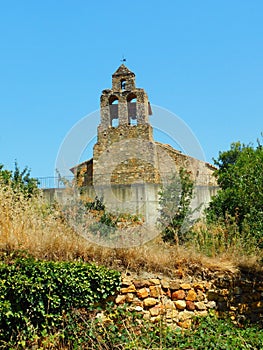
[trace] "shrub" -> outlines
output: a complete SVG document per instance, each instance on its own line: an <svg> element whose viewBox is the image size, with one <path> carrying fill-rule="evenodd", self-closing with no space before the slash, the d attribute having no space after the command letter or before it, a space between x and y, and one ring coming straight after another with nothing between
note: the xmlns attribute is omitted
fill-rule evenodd
<svg viewBox="0 0 263 350"><path fill-rule="evenodd" d="M233 217L239 229L240 234L244 235L251 234L256 237L259 245L262 243L263 225L263 194L262 190L263 186L263 146L258 142L257 148L250 145L246 145L236 142L231 145L230 150L224 152L220 152L218 158L215 162L219 169L215 172L220 188L217 194L212 200L207 210L207 217L209 221L216 222L220 220L226 221Z"/></svg>
<svg viewBox="0 0 263 350"><path fill-rule="evenodd" d="M38 186L38 181L36 178L32 178L30 175L30 171L28 167L25 167L21 172L20 170L17 163L15 162L15 171L5 170L3 165L0 164L0 183L1 185L10 186L15 191L21 193L27 197L30 197L37 192Z"/></svg>
<svg viewBox="0 0 263 350"><path fill-rule="evenodd" d="M160 218L158 219L162 232L162 238L164 242L169 242L173 244L185 243L186 237L184 233L188 226L191 215L190 203L193 197L193 192L194 184L190 177L190 175L185 169L180 169L179 176L177 175L173 176L167 185L163 187L159 193L160 197L159 201L160 207Z"/></svg>
<svg viewBox="0 0 263 350"><path fill-rule="evenodd" d="M94 265L80 262L57 262L36 260L33 258L19 254L18 256L10 257L5 256L2 260L0 264L1 285L0 290L0 340L9 341L12 337L16 337L20 332L30 335L31 331L38 329L40 332L44 330L49 331L61 328L65 315L73 309L78 309L83 308L88 310L96 303L104 300L114 294L120 285L120 275L118 272Z"/></svg>

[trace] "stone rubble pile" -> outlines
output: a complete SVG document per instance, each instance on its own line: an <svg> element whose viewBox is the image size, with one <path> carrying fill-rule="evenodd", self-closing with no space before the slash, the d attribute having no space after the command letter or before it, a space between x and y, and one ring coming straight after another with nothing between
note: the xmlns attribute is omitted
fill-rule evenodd
<svg viewBox="0 0 263 350"><path fill-rule="evenodd" d="M155 322L162 320L169 324L174 324L183 328L189 328L194 316L206 316L210 310L215 310L219 315L227 313L235 323L239 323L248 320L263 324L263 280L261 275L241 274L238 276L223 276L210 280L188 282L178 279L160 278L162 277L143 279L133 278L130 276L123 276L122 281L122 286L115 300L116 305L126 304L129 310L134 310L143 314L143 318L150 321Z"/></svg>
<svg viewBox="0 0 263 350"><path fill-rule="evenodd" d="M211 282L182 283L180 280L172 280L155 278L142 280L134 280L125 276L122 280L122 287L114 302L118 305L125 303L129 305L129 309L143 313L143 318L153 322L157 322L161 319L165 320L168 324L172 323L184 328L188 329L194 316L206 316L209 310L216 308L216 302L207 298L208 291L212 288Z"/></svg>

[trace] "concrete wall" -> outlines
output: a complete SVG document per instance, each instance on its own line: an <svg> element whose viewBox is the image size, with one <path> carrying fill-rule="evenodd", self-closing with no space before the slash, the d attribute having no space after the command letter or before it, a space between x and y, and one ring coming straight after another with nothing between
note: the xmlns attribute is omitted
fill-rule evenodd
<svg viewBox="0 0 263 350"><path fill-rule="evenodd" d="M155 184L133 184L130 185L96 186L96 192L93 186L88 186L82 189L82 195L79 196L85 199L93 200L97 194L98 198L103 198L107 211L114 213L127 213L141 215L147 224L154 224L158 218L159 198L158 193L160 189L159 185ZM210 201L212 196L216 194L218 187L214 186L196 186L195 191L195 196L192 201L191 205L192 209L198 209L194 214L194 218L200 217ZM72 191L65 189L48 189L43 191L45 197L49 203L56 201L63 205L72 200Z"/></svg>

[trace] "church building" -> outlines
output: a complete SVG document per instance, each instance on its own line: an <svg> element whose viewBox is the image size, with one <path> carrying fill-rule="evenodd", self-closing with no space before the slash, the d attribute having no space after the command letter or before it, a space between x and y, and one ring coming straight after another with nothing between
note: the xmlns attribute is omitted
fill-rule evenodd
<svg viewBox="0 0 263 350"><path fill-rule="evenodd" d="M104 199L107 210L111 211L142 215L146 222L154 223L158 216L158 202L160 187L165 185L174 175L179 173L180 168L186 169L195 183L196 194L192 204L193 207L206 206L217 187L216 180L213 174L215 167L207 163L184 154L169 145L160 143L153 139L153 129L150 122L152 111L148 96L144 89L136 87L135 75L123 63L112 76L112 88L103 90L100 99L100 123L97 130L97 141L93 149L93 158L75 166L71 170L74 174L77 184L89 198L99 197Z"/></svg>

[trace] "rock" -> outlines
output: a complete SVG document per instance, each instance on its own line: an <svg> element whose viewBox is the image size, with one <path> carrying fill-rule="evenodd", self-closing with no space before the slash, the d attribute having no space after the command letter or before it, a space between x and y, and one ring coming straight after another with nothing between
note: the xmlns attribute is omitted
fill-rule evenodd
<svg viewBox="0 0 263 350"><path fill-rule="evenodd" d="M170 284L168 280L164 279L162 279L161 282L162 288L167 289L171 288L170 287Z"/></svg>
<svg viewBox="0 0 263 350"><path fill-rule="evenodd" d="M144 299L143 304L145 307L149 307L153 306L157 304L157 300L151 297L147 297L149 298Z"/></svg>
<svg viewBox="0 0 263 350"><path fill-rule="evenodd" d="M161 297L159 296L163 295L163 293L162 289L160 285L153 285L155 286L151 286L149 287L150 291L150 296L156 298Z"/></svg>
<svg viewBox="0 0 263 350"><path fill-rule="evenodd" d="M136 306L140 306L143 307L143 301L139 300L138 298L134 298L134 301L133 299L132 304Z"/></svg>
<svg viewBox="0 0 263 350"><path fill-rule="evenodd" d="M195 305L197 310L201 311L206 310L206 304L203 302L196 302Z"/></svg>
<svg viewBox="0 0 263 350"><path fill-rule="evenodd" d="M151 316L149 311L144 311L143 319L148 320L150 320Z"/></svg>
<svg viewBox="0 0 263 350"><path fill-rule="evenodd" d="M185 321L185 320L193 318L193 316L196 314L192 311L188 311L184 310L186 311L179 312L178 317L179 321Z"/></svg>
<svg viewBox="0 0 263 350"><path fill-rule="evenodd" d="M124 294L136 292L136 289L134 284L131 284L131 285L125 288L121 288L121 290L120 290L122 294Z"/></svg>
<svg viewBox="0 0 263 350"><path fill-rule="evenodd" d="M188 283L184 283L180 285L180 288L184 290L188 290L191 289L191 285Z"/></svg>
<svg viewBox="0 0 263 350"><path fill-rule="evenodd" d="M206 310L202 311L195 311L195 315L198 316L204 317L208 315L208 311Z"/></svg>
<svg viewBox="0 0 263 350"><path fill-rule="evenodd" d="M208 280L205 284L205 289L208 290L212 288L212 282L208 282Z"/></svg>
<svg viewBox="0 0 263 350"><path fill-rule="evenodd" d="M142 312L143 311L143 307L139 306L137 306L133 309L138 312Z"/></svg>
<svg viewBox="0 0 263 350"><path fill-rule="evenodd" d="M160 308L157 306L155 306L151 308L150 307L149 311L152 317L153 316L158 316L160 313Z"/></svg>
<svg viewBox="0 0 263 350"><path fill-rule="evenodd" d="M180 288L180 283L178 281L174 280L173 280L171 281L170 282L170 289L173 290L179 290Z"/></svg>
<svg viewBox="0 0 263 350"><path fill-rule="evenodd" d="M198 290L197 293L197 301L204 301L206 298L205 294L200 290Z"/></svg>
<svg viewBox="0 0 263 350"><path fill-rule="evenodd" d="M182 310L184 310L186 307L186 301L184 300L176 300L174 303L177 309Z"/></svg>
<svg viewBox="0 0 263 350"><path fill-rule="evenodd" d="M182 328L187 329L189 329L191 326L191 321L190 319L182 322L177 322L177 325Z"/></svg>
<svg viewBox="0 0 263 350"><path fill-rule="evenodd" d="M140 299L144 299L149 296L149 293L147 289L146 288L142 288L138 290L137 291L137 295Z"/></svg>
<svg viewBox="0 0 263 350"><path fill-rule="evenodd" d="M127 293L126 296L126 302L131 303L134 299L134 294L132 293Z"/></svg>
<svg viewBox="0 0 263 350"><path fill-rule="evenodd" d="M194 283L193 285L194 289L204 291L205 289L204 285L201 283Z"/></svg>
<svg viewBox="0 0 263 350"><path fill-rule="evenodd" d="M149 286L149 282L146 280L134 280L133 283L137 290L138 289L143 288L143 287L147 287Z"/></svg>
<svg viewBox="0 0 263 350"><path fill-rule="evenodd" d="M168 289L165 293L168 298L169 296L170 300L172 296L170 289Z"/></svg>
<svg viewBox="0 0 263 350"><path fill-rule="evenodd" d="M173 301L169 300L168 300L164 302L164 308L167 309L175 309L175 305Z"/></svg>
<svg viewBox="0 0 263 350"><path fill-rule="evenodd" d="M117 305L122 304L124 304L126 300L126 295L118 295L115 300L115 302Z"/></svg>
<svg viewBox="0 0 263 350"><path fill-rule="evenodd" d="M150 279L149 281L151 284L152 285L159 285L160 284L160 280L158 279L152 278L154 279Z"/></svg>
<svg viewBox="0 0 263 350"><path fill-rule="evenodd" d="M122 286L125 287L129 286L133 283L132 282L131 278L124 277L122 280Z"/></svg>
<svg viewBox="0 0 263 350"><path fill-rule="evenodd" d="M174 309L168 309L166 313L166 319L174 319L178 317L178 310Z"/></svg>
<svg viewBox="0 0 263 350"><path fill-rule="evenodd" d="M207 308L211 309L215 309L216 307L217 306L215 301L210 301L206 304Z"/></svg>
<svg viewBox="0 0 263 350"><path fill-rule="evenodd" d="M197 295L195 291L191 289L191 290L188 291L187 295L186 300L191 301L196 301L197 297Z"/></svg>
<svg viewBox="0 0 263 350"><path fill-rule="evenodd" d="M181 300L185 299L185 294L184 290L179 290L172 293L172 300Z"/></svg>
<svg viewBox="0 0 263 350"><path fill-rule="evenodd" d="M188 301L190 300L186 301L186 306L187 310L192 311L196 310L195 309L195 305L193 301Z"/></svg>

